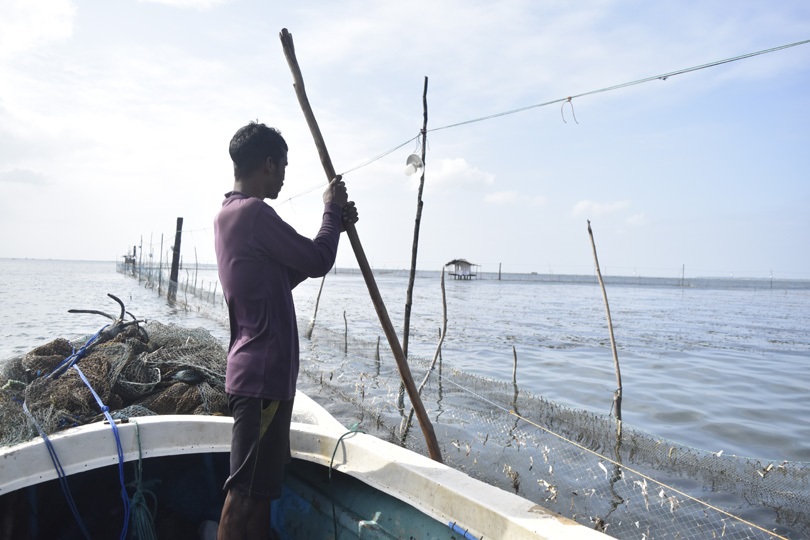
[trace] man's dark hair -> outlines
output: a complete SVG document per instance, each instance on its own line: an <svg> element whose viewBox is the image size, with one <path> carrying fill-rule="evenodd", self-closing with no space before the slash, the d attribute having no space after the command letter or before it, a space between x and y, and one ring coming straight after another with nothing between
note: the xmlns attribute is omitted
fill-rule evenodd
<svg viewBox="0 0 810 540"><path fill-rule="evenodd" d="M267 157L271 157L274 163L278 163L288 146L278 130L260 123L252 122L237 131L230 141L229 150L234 166L234 178L242 178L259 168L264 162Z"/></svg>

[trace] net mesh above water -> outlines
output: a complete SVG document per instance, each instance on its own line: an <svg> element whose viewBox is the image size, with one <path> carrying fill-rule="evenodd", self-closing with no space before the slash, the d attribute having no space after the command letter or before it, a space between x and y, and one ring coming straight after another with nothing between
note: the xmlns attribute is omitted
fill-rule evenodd
<svg viewBox="0 0 810 540"><path fill-rule="evenodd" d="M513 383L487 379L456 369L442 367L441 354L436 365L424 358L409 358L410 368L418 385L429 371L422 397L446 463L488 483L516 493L566 517L617 538L655 539L756 538L807 538L810 533L810 463L759 460L721 454L682 445L624 424L618 445L615 418L569 407L524 391ZM427 450L416 419L406 429L409 404L405 396L405 409L399 409L400 377L391 354L384 343L355 340L342 333L315 326L311 341L302 340L302 374L298 386L346 417L351 417L366 431L426 454Z"/></svg>
<svg viewBox="0 0 810 540"><path fill-rule="evenodd" d="M511 383L490 380L445 367L439 361L427 379L422 396L446 463L484 481L516 493L568 518L617 538L806 538L810 533L810 467L808 463L763 461L716 454L675 443L625 425L618 444L615 421L608 416L567 407L523 391ZM145 327L147 338L133 326L110 341L92 347L78 365L116 418L159 414L228 414L224 387L226 350L208 331L150 322ZM310 340L303 339L300 387L345 423L359 422L360 429L427 455L417 420L408 428L409 399L400 400L400 378L391 353L377 343L353 340L324 328L316 328ZM56 379L45 376L88 338L71 342L60 338L5 363L0 384L0 445L11 445L39 436L20 405L24 400L40 427L47 433L103 419L96 401L72 368ZM414 379L421 380L430 368L427 359L410 358Z"/></svg>

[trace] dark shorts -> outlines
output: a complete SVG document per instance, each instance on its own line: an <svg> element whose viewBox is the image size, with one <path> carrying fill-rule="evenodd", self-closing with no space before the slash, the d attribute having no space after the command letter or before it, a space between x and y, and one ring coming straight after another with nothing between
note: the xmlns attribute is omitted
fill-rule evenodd
<svg viewBox="0 0 810 540"><path fill-rule="evenodd" d="M281 495L284 466L291 461L289 434L294 400L284 401L229 395L229 408L234 419L230 459L230 475L224 486L225 491L231 489L252 498L278 499Z"/></svg>

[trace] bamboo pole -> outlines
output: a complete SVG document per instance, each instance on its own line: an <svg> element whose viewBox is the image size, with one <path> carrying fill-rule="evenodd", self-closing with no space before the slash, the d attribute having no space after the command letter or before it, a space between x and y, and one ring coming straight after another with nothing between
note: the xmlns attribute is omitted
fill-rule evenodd
<svg viewBox="0 0 810 540"><path fill-rule="evenodd" d="M381 362L380 353L380 343L381 339L378 335L377 339L375 355L375 375L378 376L380 375Z"/></svg>
<svg viewBox="0 0 810 540"><path fill-rule="evenodd" d="M182 217L178 217L176 223L175 241L172 247L172 259L170 271L169 288L167 298L170 302L176 301L176 296L179 278L180 259L181 243L182 239L183 219Z"/></svg>
<svg viewBox="0 0 810 540"><path fill-rule="evenodd" d="M423 203L422 197L425 179L426 140L428 116L427 103L428 76L424 80L424 86L422 99L423 103L423 126L421 132L421 149L422 169L417 198L417 205L413 238L411 263L408 284L406 292L406 300L404 314L402 346L404 355L408 357L410 329L410 323L413 299L413 291L415 283L419 236ZM404 395L405 389L401 382L398 394L397 406L400 411L404 411Z"/></svg>
<svg viewBox="0 0 810 540"><path fill-rule="evenodd" d="M306 336L308 340L311 340L316 320L319 304L320 299L324 285L326 277L326 275L324 275L321 282L316 300L312 317L309 324Z"/></svg>
<svg viewBox="0 0 810 540"><path fill-rule="evenodd" d="M163 234L161 234L160 253L158 272L158 295L161 296L162 276L162 269L163 247Z"/></svg>
<svg viewBox="0 0 810 540"><path fill-rule="evenodd" d="M512 377L513 385L513 398L512 407L515 412L518 413L517 402L519 391L517 380L517 364L518 360L516 348L513 344L513 373ZM515 427L518 426L516 422Z"/></svg>
<svg viewBox="0 0 810 540"><path fill-rule="evenodd" d="M510 436L513 440L517 440L517 439L514 433L520 421L520 413L517 406L517 402L519 394L519 389L517 383L517 357L516 346L512 345L513 357L513 373L512 377L513 385L513 394L512 409L515 414L515 420L513 425L509 432Z"/></svg>
<svg viewBox="0 0 810 540"><path fill-rule="evenodd" d="M373 304L396 361L401 377L404 382L424 435L430 458L442 463L441 452L432 426L419 396L408 365L395 330L386 309L361 243L354 224L346 224L346 231L368 289ZM328 180L332 179L336 175L323 138L306 95L303 79L295 54L292 36L285 27L280 34L283 49L294 79L294 86L298 100L311 132Z"/></svg>
<svg viewBox="0 0 810 540"><path fill-rule="evenodd" d="M197 292L198 267L198 262L196 246L194 247L195 261L194 281L193 288L193 295L196 296Z"/></svg>
<svg viewBox="0 0 810 540"><path fill-rule="evenodd" d="M431 373L434 371L437 361L440 359L442 346L444 341L447 329L447 308L445 284L445 272L443 266L440 281L442 301L443 324L439 332L439 340L434 353L432 361L423 379L418 388L418 392L420 396L422 391L426 385ZM409 430L414 412L414 408L412 406L407 417L403 419L400 430L401 434L401 439L403 442Z"/></svg>
<svg viewBox="0 0 810 540"><path fill-rule="evenodd" d="M143 241L143 237L141 234L140 241L139 257L138 266L138 282L140 285L141 279L141 275L143 264L143 255L142 251Z"/></svg>
<svg viewBox="0 0 810 540"><path fill-rule="evenodd" d="M428 115L427 104L428 76L424 78L423 101L423 126L421 132L421 149L422 169L417 199L417 206L413 238L411 264L406 298L402 346L404 353L407 359L410 328L410 319L412 307L417 260L419 236L423 203L422 197L423 193L425 179L426 139Z"/></svg>
<svg viewBox="0 0 810 540"><path fill-rule="evenodd" d="M606 312L610 339L613 357L617 384L617 388L614 394L613 406L617 422L617 439L621 440L622 426L621 404L622 400L622 386L619 362L608 301L607 295L598 260L595 243L589 219L587 221L589 234L592 246L598 280L600 284L603 296Z"/></svg>
<svg viewBox="0 0 810 540"><path fill-rule="evenodd" d="M348 350L348 326L347 321L346 312L344 309L343 313L344 325L344 354L347 354Z"/></svg>

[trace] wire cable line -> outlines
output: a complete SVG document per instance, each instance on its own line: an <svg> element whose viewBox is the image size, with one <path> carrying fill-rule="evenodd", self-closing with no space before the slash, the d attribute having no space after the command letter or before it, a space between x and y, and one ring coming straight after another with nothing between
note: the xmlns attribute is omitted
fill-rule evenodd
<svg viewBox="0 0 810 540"><path fill-rule="evenodd" d="M721 65L810 43L810 39L765 49L703 64L643 78L577 94L517 108L429 129L426 132L434 132L458 127L519 113L549 105L568 102L570 104L573 99L621 89L657 80L664 81L672 77ZM421 133L341 173L343 175L356 171L385 157L420 137ZM292 196L281 202L286 203L309 193L326 185L326 181L303 192Z"/></svg>
<svg viewBox="0 0 810 540"><path fill-rule="evenodd" d="M427 130L430 132L453 128L509 115L557 103L569 102L573 99L591 95L620 89L656 80L666 80L671 77L729 63L810 43L810 39L758 51L682 69L648 77L603 88L527 106L468 120L434 128Z"/></svg>

